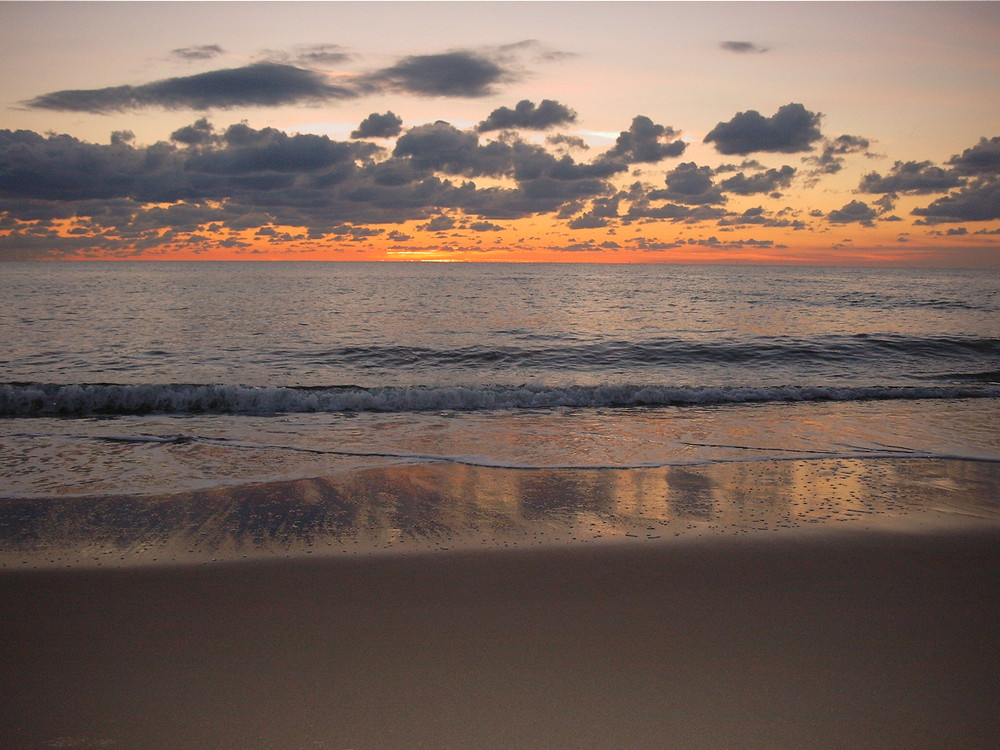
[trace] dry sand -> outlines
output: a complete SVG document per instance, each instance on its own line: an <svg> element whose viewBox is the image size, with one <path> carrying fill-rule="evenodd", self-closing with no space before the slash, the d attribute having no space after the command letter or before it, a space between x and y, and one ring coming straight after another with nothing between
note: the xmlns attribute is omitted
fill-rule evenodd
<svg viewBox="0 0 1000 750"><path fill-rule="evenodd" d="M989 516L952 513L887 515L888 522L821 523L742 534L714 534L512 548L261 558L213 563L0 571L0 643L5 697L0 703L0 748L226 749L489 750L668 748L996 748L1000 729L1000 528ZM962 484L945 470L936 482L961 493Z"/></svg>

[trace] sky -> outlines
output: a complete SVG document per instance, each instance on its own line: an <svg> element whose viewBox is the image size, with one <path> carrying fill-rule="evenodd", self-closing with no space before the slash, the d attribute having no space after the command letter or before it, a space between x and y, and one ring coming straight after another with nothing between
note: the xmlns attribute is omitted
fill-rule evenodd
<svg viewBox="0 0 1000 750"><path fill-rule="evenodd" d="M555 261L1000 267L1000 4L993 2L382 2L0 2L0 259Z"/></svg>

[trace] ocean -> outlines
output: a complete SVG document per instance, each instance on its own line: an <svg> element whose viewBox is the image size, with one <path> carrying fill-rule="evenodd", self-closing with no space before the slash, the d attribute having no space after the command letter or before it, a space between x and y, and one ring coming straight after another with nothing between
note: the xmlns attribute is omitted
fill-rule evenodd
<svg viewBox="0 0 1000 750"><path fill-rule="evenodd" d="M996 271L588 264L89 262L4 264L0 301L0 546L18 557L41 537L39 508L111 497L134 503L146 498L311 480L403 465L450 465L506 470L617 471L792 460L877 462L880 458L1000 460L1000 275Z"/></svg>

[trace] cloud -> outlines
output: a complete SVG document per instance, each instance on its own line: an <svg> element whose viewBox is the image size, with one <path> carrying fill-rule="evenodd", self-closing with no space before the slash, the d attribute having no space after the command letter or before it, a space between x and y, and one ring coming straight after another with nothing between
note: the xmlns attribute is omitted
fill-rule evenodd
<svg viewBox="0 0 1000 750"><path fill-rule="evenodd" d="M594 199L591 205L591 210L582 214L569 222L568 227L572 229L602 228L609 224L609 219L617 218L619 215L618 211L621 195ZM572 207L567 205L566 209Z"/></svg>
<svg viewBox="0 0 1000 750"><path fill-rule="evenodd" d="M419 227L420 229L433 232L446 231L456 228L456 223L453 218L445 214L441 214L434 217L427 223Z"/></svg>
<svg viewBox="0 0 1000 750"><path fill-rule="evenodd" d="M732 213L718 220L718 226L722 227L733 226L755 225L772 227L789 228L795 230L803 230L807 228L806 224L802 221L776 217L768 214L761 206L747 209L741 213Z"/></svg>
<svg viewBox="0 0 1000 750"><path fill-rule="evenodd" d="M335 232L336 227L372 223L391 223L417 219L433 222L433 217L459 211L482 220L472 231L490 231L492 221L547 213L615 192L603 178L626 168L619 163L578 163L568 156L556 157L540 146L515 139L479 144L477 135L442 122L413 128L399 138L392 154L367 141L336 141L326 136L287 133L271 128L255 129L242 122L219 132L205 117L174 132L174 142L140 146L122 137L107 145L89 144L67 136L0 131L0 219L14 238L5 241L11 248L57 222L71 221L72 244L111 252L112 247L136 246L193 232L221 243L229 232L266 227L296 228L312 238ZM442 178L438 173L505 177L507 184L488 187ZM595 210L614 215L611 205L595 204ZM274 237L296 234L275 229Z"/></svg>
<svg viewBox="0 0 1000 750"><path fill-rule="evenodd" d="M756 152L770 152L791 153L811 150L813 143L822 137L819 128L820 114L808 111L802 104L790 103L779 108L773 117L765 117L753 110L738 113L728 122L719 122L704 138L705 143L713 142L718 153L729 154L746 154Z"/></svg>
<svg viewBox="0 0 1000 750"><path fill-rule="evenodd" d="M491 112L487 119L479 123L476 130L482 132L505 129L521 129L544 130L554 126L572 123L576 121L577 114L564 105L552 100L544 99L537 106L529 100L522 100L513 108L501 107Z"/></svg>
<svg viewBox="0 0 1000 750"><path fill-rule="evenodd" d="M350 138L390 138L399 135L402 130L402 119L390 111L384 114L372 113L350 134Z"/></svg>
<svg viewBox="0 0 1000 750"><path fill-rule="evenodd" d="M964 151L961 155L952 157L948 163L954 166L955 171L963 175L996 174L1000 173L1000 137L994 137L991 139L981 138L977 145Z"/></svg>
<svg viewBox="0 0 1000 750"><path fill-rule="evenodd" d="M751 42L745 41L724 41L720 43L720 48L729 51L744 54L752 53L757 54L768 52L768 48L760 46Z"/></svg>
<svg viewBox="0 0 1000 750"><path fill-rule="evenodd" d="M770 169L752 174L748 177L742 170L732 177L723 180L720 186L722 190L741 195L748 195L762 193L772 193L781 188L787 188L796 174L795 168L785 165L778 169Z"/></svg>
<svg viewBox="0 0 1000 750"><path fill-rule="evenodd" d="M469 224L468 228L473 231L479 232L500 231L504 229L502 226L486 221L477 221Z"/></svg>
<svg viewBox="0 0 1000 750"><path fill-rule="evenodd" d="M202 118L191 125L180 128L171 134L171 140L189 146L200 146L209 144L216 141L216 137L214 133L214 127L206 118Z"/></svg>
<svg viewBox="0 0 1000 750"><path fill-rule="evenodd" d="M148 107L206 109L251 106L273 106L305 102L317 102L351 98L357 95L354 90L329 83L322 74L288 65L272 63L257 63L246 67L213 71L184 77L172 78L138 86L121 86L89 90L65 90L42 95L25 103L30 107L49 110L107 113Z"/></svg>
<svg viewBox="0 0 1000 750"><path fill-rule="evenodd" d="M858 190L863 193L900 193L921 194L946 191L960 185L963 181L955 172L932 165L929 161L918 162L914 161L901 162L897 160L889 173L884 177L876 172L868 173L861 178Z"/></svg>
<svg viewBox="0 0 1000 750"><path fill-rule="evenodd" d="M299 47L293 52L292 59L303 65L326 65L343 63L353 56L340 45L332 44L318 44Z"/></svg>
<svg viewBox="0 0 1000 750"><path fill-rule="evenodd" d="M803 157L802 162L814 168L809 172L810 184L815 184L819 176L826 174L834 174L840 171L843 167L846 155L861 153L871 158L875 156L869 150L871 144L869 140L863 137L844 134L834 139L824 139L822 152L818 155Z"/></svg>
<svg viewBox="0 0 1000 750"><path fill-rule="evenodd" d="M309 134L289 135L277 129L267 128L256 130L245 124L229 126L222 137L226 147L194 154L186 160L185 167L188 172L228 175L264 174L273 178L274 173L316 174L335 166L350 170L356 160L370 156L376 148L370 144L353 144L334 141L327 137Z"/></svg>
<svg viewBox="0 0 1000 750"><path fill-rule="evenodd" d="M873 222L877 215L877 211L863 202L853 200L840 209L833 210L827 214L826 219L832 223L858 223L864 226L873 226Z"/></svg>
<svg viewBox="0 0 1000 750"><path fill-rule="evenodd" d="M29 131L0 131L0 195L4 200L4 210L12 209L6 203L7 199L25 199L51 201L71 201L125 197L141 191L145 181L157 182L166 174L177 170L177 163L169 147L137 150L122 142L106 146L86 143L67 135L42 136Z"/></svg>
<svg viewBox="0 0 1000 750"><path fill-rule="evenodd" d="M446 122L440 121L411 128L397 140L393 153L396 158L409 157L414 168L421 170L434 170L456 175L469 176L512 177L523 185L543 183L538 180L566 182L598 179L602 180L627 169L623 163L598 160L589 164L576 163L568 154L557 158L542 147L516 138L494 141L481 145L477 134L472 131L463 131Z"/></svg>
<svg viewBox="0 0 1000 750"><path fill-rule="evenodd" d="M427 97L459 97L472 98L488 96L496 92L495 85L513 81L516 77L512 71L482 54L468 51L458 51L441 54L420 55L406 57L393 66L369 74L366 80L367 85Z"/></svg>
<svg viewBox="0 0 1000 750"><path fill-rule="evenodd" d="M573 53L557 50L546 46L536 39L528 39L496 48L498 58L505 60L511 59L513 55L526 54L532 61L549 62L557 61L577 56Z"/></svg>
<svg viewBox="0 0 1000 750"><path fill-rule="evenodd" d="M692 162L681 164L666 175L666 181L667 189L651 191L648 196L652 200L665 199L686 205L698 205L723 203L726 199L713 181L713 173L710 167L704 166L700 167Z"/></svg>
<svg viewBox="0 0 1000 750"><path fill-rule="evenodd" d="M447 171L453 174L460 174L480 171L478 138L474 133L464 132L445 122L440 121L411 128L397 140L393 153L397 157L410 157L417 168Z"/></svg>
<svg viewBox="0 0 1000 750"><path fill-rule="evenodd" d="M739 239L726 241L722 241L713 235L705 239L695 238L690 238L686 241L688 245L699 246L715 249L742 249L747 247L756 248L771 248L775 244L773 240L759 240L752 238Z"/></svg>
<svg viewBox="0 0 1000 750"><path fill-rule="evenodd" d="M590 147L581 137L564 134L554 134L546 137L546 143L559 149L566 151L575 149L584 150L588 150Z"/></svg>
<svg viewBox="0 0 1000 750"><path fill-rule="evenodd" d="M224 54L224 50L217 44L182 48L172 50L171 54L176 57L189 60L202 60L209 59Z"/></svg>
<svg viewBox="0 0 1000 750"><path fill-rule="evenodd" d="M911 214L927 218L919 223L932 224L944 222L973 221L983 221L1000 219L1000 179L981 179L950 195L939 198L925 208L915 208Z"/></svg>
<svg viewBox="0 0 1000 750"><path fill-rule="evenodd" d="M680 156L684 151L687 144L679 138L680 134L671 127L656 124L648 117L640 115L634 118L629 130L621 132L612 148L605 153L604 158L608 160L620 159L628 163L654 163L666 158Z"/></svg>
<svg viewBox="0 0 1000 750"><path fill-rule="evenodd" d="M570 229L584 229L601 228L607 226L608 222L605 218L598 216L591 212L588 212L570 221L568 225Z"/></svg>

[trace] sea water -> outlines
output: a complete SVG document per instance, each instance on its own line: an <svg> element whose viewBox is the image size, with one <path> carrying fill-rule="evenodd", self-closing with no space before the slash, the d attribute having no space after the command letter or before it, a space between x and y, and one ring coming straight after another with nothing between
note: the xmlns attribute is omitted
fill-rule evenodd
<svg viewBox="0 0 1000 750"><path fill-rule="evenodd" d="M145 493L320 476L347 469L404 462L442 461L496 467L627 468L780 458L937 456L1000 460L1000 275L996 271L649 265L521 264L112 262L3 264L0 297L0 495L6 498Z"/></svg>

